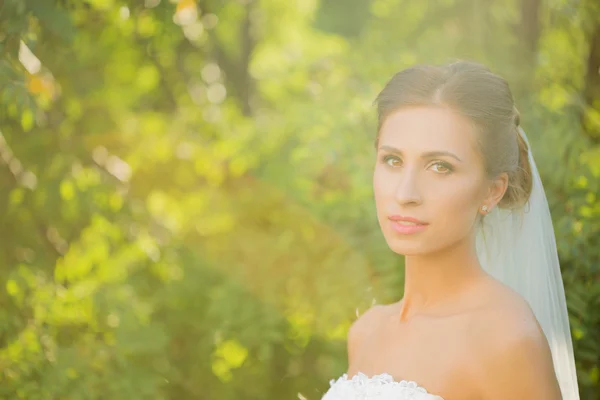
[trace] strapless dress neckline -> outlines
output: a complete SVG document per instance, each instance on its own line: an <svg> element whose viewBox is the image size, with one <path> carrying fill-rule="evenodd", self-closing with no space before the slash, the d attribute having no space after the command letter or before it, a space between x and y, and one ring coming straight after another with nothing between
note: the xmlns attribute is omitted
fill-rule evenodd
<svg viewBox="0 0 600 400"><path fill-rule="evenodd" d="M359 372L349 379L348 374L344 374L336 380L332 379L330 382L330 387L321 400L430 400L445 400L441 397L428 393L426 389L418 385L416 382L403 380L397 382L389 373L383 373L369 376L361 372Z"/></svg>

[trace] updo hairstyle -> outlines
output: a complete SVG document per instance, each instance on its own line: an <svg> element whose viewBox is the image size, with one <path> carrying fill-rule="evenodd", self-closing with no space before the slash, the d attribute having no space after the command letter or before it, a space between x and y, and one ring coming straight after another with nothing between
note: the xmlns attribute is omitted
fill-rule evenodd
<svg viewBox="0 0 600 400"><path fill-rule="evenodd" d="M520 116L514 104L513 97L507 82L484 66L473 62L461 61L442 66L422 65L413 66L394 75L377 97L376 102L378 114L378 132L375 144L378 145L380 130L386 118L392 113L403 107L410 106L429 106L446 107L471 121L478 133L478 145L484 160L488 177L492 179L505 171L508 175L508 187L498 206L504 208L519 208L526 204L532 189L532 179L531 168L528 157L528 145L519 133Z"/></svg>

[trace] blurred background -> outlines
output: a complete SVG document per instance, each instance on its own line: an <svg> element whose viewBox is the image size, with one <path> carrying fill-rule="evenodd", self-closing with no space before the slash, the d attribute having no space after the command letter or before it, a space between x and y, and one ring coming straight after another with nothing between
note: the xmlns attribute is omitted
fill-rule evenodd
<svg viewBox="0 0 600 400"><path fill-rule="evenodd" d="M376 121L373 100L392 74L417 62L442 63L464 58L486 64L509 80L544 181L553 216L568 301L582 400L600 399L600 23L600 2L591 0L0 0L0 399L319 399L334 378L346 371L346 333L352 321L374 303L396 302L403 293L403 260L388 249L377 225L371 189Z"/></svg>

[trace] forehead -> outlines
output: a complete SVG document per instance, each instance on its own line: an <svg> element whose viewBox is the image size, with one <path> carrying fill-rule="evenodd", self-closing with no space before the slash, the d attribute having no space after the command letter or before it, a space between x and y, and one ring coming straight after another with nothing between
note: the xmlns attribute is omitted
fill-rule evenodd
<svg viewBox="0 0 600 400"><path fill-rule="evenodd" d="M390 114L385 120L380 129L379 144L392 146L407 152L450 151L455 153L464 160L478 158L477 134L473 125L464 117L447 108L442 107L417 106L402 108Z"/></svg>

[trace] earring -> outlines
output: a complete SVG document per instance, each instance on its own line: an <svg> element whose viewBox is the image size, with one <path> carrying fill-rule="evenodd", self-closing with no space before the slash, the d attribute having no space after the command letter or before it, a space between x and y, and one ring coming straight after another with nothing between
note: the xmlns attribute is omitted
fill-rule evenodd
<svg viewBox="0 0 600 400"><path fill-rule="evenodd" d="M486 213L488 212L488 207L485 205L481 207L481 210Z"/></svg>

